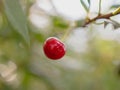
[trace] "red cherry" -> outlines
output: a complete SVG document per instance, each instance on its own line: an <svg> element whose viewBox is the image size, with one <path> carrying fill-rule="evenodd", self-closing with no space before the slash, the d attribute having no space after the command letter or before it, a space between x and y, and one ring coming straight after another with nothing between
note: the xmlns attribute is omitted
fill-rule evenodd
<svg viewBox="0 0 120 90"><path fill-rule="evenodd" d="M61 58L64 56L66 51L65 46L60 40L54 37L51 37L47 39L44 44L43 49L46 56L51 59L56 60L57 60Z"/></svg>

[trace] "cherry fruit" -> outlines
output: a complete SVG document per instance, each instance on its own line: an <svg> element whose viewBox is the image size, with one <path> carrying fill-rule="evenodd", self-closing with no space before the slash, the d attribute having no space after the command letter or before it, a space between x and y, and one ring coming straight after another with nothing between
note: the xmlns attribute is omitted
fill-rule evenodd
<svg viewBox="0 0 120 90"><path fill-rule="evenodd" d="M63 57L64 56L66 51L65 46L60 40L54 37L49 37L51 38L48 38L45 42L43 46L43 50L46 56L51 59L56 60L57 60Z"/></svg>

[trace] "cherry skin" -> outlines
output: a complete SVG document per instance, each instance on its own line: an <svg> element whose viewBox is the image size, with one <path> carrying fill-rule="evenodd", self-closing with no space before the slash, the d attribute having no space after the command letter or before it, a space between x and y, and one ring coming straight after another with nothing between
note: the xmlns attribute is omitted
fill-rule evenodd
<svg viewBox="0 0 120 90"><path fill-rule="evenodd" d="M60 40L54 37L51 37L47 39L44 44L43 47L44 54L50 59L55 60L57 60L63 57L64 56L66 51L65 46Z"/></svg>

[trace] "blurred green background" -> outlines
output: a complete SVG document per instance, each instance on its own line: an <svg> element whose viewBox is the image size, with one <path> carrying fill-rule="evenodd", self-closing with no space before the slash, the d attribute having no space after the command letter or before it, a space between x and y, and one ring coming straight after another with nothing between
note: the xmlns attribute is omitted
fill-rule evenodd
<svg viewBox="0 0 120 90"><path fill-rule="evenodd" d="M85 20L86 13L82 7L81 8L81 3L77 0L70 0L72 1L66 0L0 0L0 90L120 90L120 35L119 22L120 16L118 15L111 18L117 21L114 25L106 23L108 24L105 28L103 24L98 25L94 24L91 24L86 27L81 27ZM45 40L49 37L56 37L60 39L64 37L65 36L64 42L66 46L67 50L66 55L62 59L54 61L49 59L44 55L43 50L43 44ZM109 0L105 0L102 4L102 13L106 14L108 12L112 11L116 8L120 6L119 1ZM91 12L90 17L94 17L97 12L96 8L98 8L98 0L91 0ZM80 8L77 8L77 5L80 5ZM95 3L96 1L96 5L92 5ZM71 26L75 26L74 28ZM76 11L75 6L77 9ZM105 4L108 3L108 5ZM70 9L73 8L73 10Z"/></svg>

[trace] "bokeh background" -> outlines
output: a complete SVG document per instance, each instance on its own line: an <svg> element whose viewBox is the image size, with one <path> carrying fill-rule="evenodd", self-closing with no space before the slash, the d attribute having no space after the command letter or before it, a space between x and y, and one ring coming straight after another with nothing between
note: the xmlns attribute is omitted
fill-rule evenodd
<svg viewBox="0 0 120 90"><path fill-rule="evenodd" d="M115 21L116 21L115 25L109 24L105 27L103 23L99 25L94 23L89 25L85 27L81 27L85 20L87 14L82 6L79 0L0 0L0 90L120 90L120 28L119 30L120 24L120 14L110 18ZM66 55L62 59L58 60L51 60L46 57L43 52L43 47L44 41L49 37L56 37L60 39L63 39L67 49ZM120 0L102 0L101 13L106 14L112 11L116 8L120 6ZM95 17L98 13L99 7L99 0L91 0L90 15L89 13L90 18ZM97 21L99 23L103 22L103 20ZM87 0L83 1L88 5Z"/></svg>

